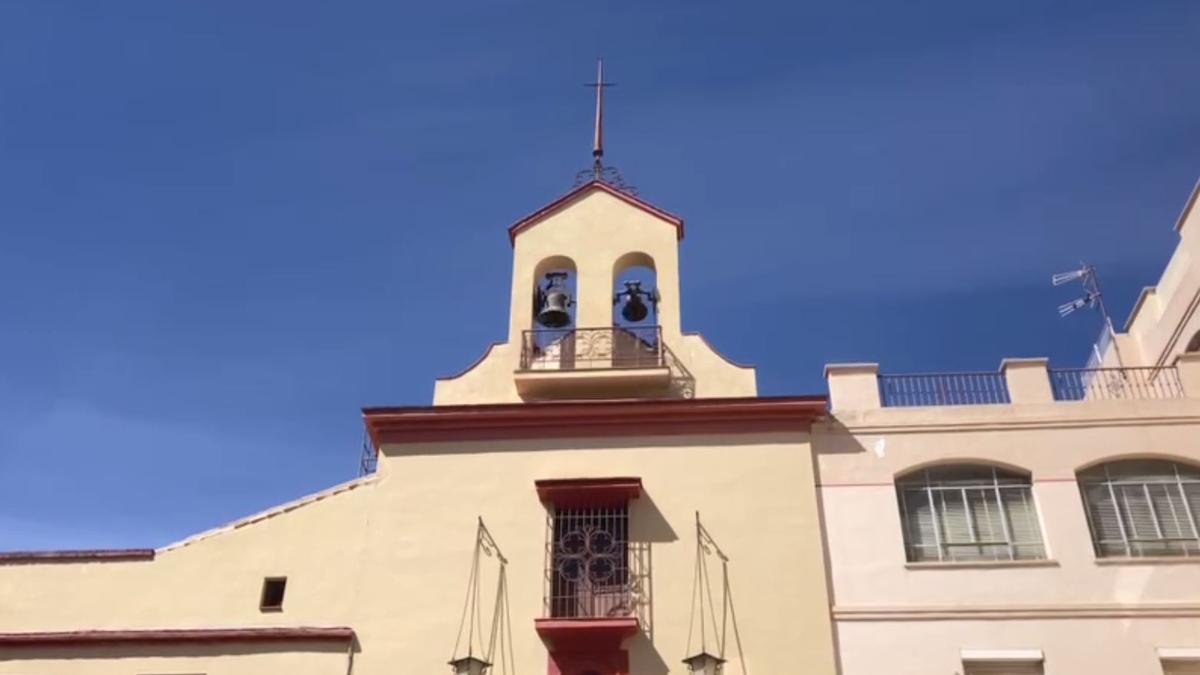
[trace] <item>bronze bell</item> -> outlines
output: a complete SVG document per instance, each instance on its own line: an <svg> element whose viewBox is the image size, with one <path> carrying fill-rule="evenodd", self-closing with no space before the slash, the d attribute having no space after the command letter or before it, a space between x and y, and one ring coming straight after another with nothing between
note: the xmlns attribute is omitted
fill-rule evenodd
<svg viewBox="0 0 1200 675"><path fill-rule="evenodd" d="M572 302L569 291L566 286L565 282L568 275L564 272L550 272L546 274L547 282L545 288L539 291L540 306L536 316L538 323L548 328L560 328L571 324L571 317L568 309Z"/></svg>
<svg viewBox="0 0 1200 675"><path fill-rule="evenodd" d="M622 316L628 322L635 323L644 320L649 314L649 308L648 303L656 303L657 299L653 290L647 291L641 289L641 281L624 281L626 290L616 294L614 298L614 304L619 303L623 297L627 300L621 310Z"/></svg>

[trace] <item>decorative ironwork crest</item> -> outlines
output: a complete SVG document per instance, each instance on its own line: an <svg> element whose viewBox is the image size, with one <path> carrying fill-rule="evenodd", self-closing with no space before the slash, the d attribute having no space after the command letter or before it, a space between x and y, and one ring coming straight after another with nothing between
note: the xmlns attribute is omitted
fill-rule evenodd
<svg viewBox="0 0 1200 675"><path fill-rule="evenodd" d="M624 561L624 551L612 533L593 524L584 524L580 527L563 533L556 544L555 552L556 568L558 572L564 579L577 583L588 583L596 585L608 585L625 582L620 578Z"/></svg>
<svg viewBox="0 0 1200 675"><path fill-rule="evenodd" d="M573 187L577 187L590 182L601 182L629 195L636 196L640 193L638 188L627 183L620 172L615 167L607 166L598 163L591 168L579 171L576 175Z"/></svg>

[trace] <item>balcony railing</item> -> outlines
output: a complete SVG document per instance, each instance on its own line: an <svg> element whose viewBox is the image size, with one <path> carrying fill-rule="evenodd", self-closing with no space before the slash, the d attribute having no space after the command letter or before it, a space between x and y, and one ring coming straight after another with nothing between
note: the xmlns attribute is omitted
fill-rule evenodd
<svg viewBox="0 0 1200 675"><path fill-rule="evenodd" d="M614 326L599 328L540 329L524 331L519 368L523 371L608 369L659 368L666 367L660 326L632 327Z"/></svg>
<svg viewBox="0 0 1200 675"><path fill-rule="evenodd" d="M1178 372L1175 367L1139 367L1127 368L1049 369L1054 400L1073 401L1115 399L1159 399L1182 398L1184 393Z"/></svg>
<svg viewBox="0 0 1200 675"><path fill-rule="evenodd" d="M973 373L879 375L880 400L884 407L912 406L932 406L998 404L1010 403L1010 398L1006 379L1002 373L992 372Z"/></svg>

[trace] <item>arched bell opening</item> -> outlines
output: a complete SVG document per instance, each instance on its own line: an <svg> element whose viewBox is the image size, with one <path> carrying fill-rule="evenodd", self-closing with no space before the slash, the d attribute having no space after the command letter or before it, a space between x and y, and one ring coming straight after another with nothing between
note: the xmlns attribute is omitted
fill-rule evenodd
<svg viewBox="0 0 1200 675"><path fill-rule="evenodd" d="M661 364L661 334L658 323L658 305L661 299L658 287L656 266L652 257L642 252L629 252L617 259L614 264L612 280L613 292L613 362L615 367L635 367Z"/></svg>
<svg viewBox="0 0 1200 675"><path fill-rule="evenodd" d="M531 330L527 331L523 348L524 359L532 359L528 367L550 367L555 368L570 367L574 360L574 345L576 324L577 272L575 262L567 256L551 256L539 262L534 269L532 296Z"/></svg>
<svg viewBox="0 0 1200 675"><path fill-rule="evenodd" d="M532 329L569 329L575 327L575 316L577 285L577 273L574 261L567 256L554 256L543 260L535 267L533 283L533 300Z"/></svg>

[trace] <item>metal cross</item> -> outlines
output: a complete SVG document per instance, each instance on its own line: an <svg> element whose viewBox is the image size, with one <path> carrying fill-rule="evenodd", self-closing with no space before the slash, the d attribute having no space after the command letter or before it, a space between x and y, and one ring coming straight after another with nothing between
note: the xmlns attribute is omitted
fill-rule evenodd
<svg viewBox="0 0 1200 675"><path fill-rule="evenodd" d="M585 83L584 86L596 88L596 102L593 155L596 160L597 167L599 167L599 161L603 154L603 90L607 87L615 86L615 83L605 82L603 76L603 60L598 58L598 67L596 81L592 83Z"/></svg>

